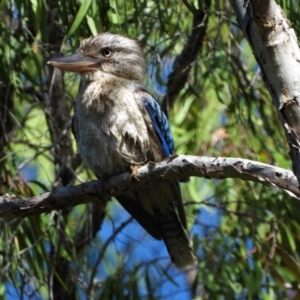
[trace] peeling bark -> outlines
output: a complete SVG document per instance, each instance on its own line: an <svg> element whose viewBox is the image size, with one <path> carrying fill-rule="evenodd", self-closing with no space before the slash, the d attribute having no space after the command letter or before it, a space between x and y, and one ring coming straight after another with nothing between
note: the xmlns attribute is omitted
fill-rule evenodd
<svg viewBox="0 0 300 300"><path fill-rule="evenodd" d="M252 48L257 61L261 69L263 79L271 95L273 102L277 109L278 115L286 135L290 151L289 153L292 161L293 171L300 183L300 114L300 52L295 33L279 5L273 0L267 0L263 1L255 0L246 1L242 0L230 0L237 16L237 19L248 41Z"/></svg>

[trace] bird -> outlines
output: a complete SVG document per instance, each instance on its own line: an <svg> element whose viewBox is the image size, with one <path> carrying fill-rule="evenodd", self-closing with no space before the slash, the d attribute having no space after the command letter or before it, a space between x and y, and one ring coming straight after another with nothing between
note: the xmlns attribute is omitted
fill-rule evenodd
<svg viewBox="0 0 300 300"><path fill-rule="evenodd" d="M174 142L169 123L167 118L156 99L145 89L143 83L147 70L147 66L141 42L136 39L119 34L105 32L82 40L77 54L53 58L47 63L63 71L79 73L83 82L76 100L73 127L78 150L85 165L93 171L97 178L101 179L127 172L133 172L134 169L151 162L160 162L174 154ZM127 191L116 197L120 203L152 237L158 240L163 240L172 261L179 270L197 264L197 260L186 231L187 222L178 180L171 183L156 183L152 186L132 191Z"/></svg>

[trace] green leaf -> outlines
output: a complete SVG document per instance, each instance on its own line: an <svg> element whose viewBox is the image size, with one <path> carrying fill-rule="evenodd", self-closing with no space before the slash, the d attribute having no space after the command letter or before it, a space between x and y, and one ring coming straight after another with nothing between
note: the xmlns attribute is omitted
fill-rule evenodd
<svg viewBox="0 0 300 300"><path fill-rule="evenodd" d="M297 247L296 246L295 240L292 233L290 229L284 222L285 221L281 222L281 225L284 230L286 237L290 247L293 252L295 251Z"/></svg>
<svg viewBox="0 0 300 300"><path fill-rule="evenodd" d="M71 36L77 29L81 23L84 17L85 17L88 10L93 0L84 0L81 5L73 22L67 34L67 39L71 37Z"/></svg>
<svg viewBox="0 0 300 300"><path fill-rule="evenodd" d="M95 20L93 18L88 15L86 15L87 22L91 31L93 35L97 35L98 33L97 28L95 22Z"/></svg>

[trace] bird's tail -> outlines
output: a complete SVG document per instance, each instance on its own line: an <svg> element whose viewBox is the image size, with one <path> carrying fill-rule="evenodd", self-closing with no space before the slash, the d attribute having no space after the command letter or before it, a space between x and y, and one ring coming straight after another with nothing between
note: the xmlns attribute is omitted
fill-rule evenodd
<svg viewBox="0 0 300 300"><path fill-rule="evenodd" d="M182 201L178 183L173 183L171 184L158 184L151 188L141 189L143 190L130 191L122 195L117 197L118 200L127 211L156 239L163 239L173 263L175 264L177 268L182 269L187 266L197 265L197 260L185 230L186 223Z"/></svg>
<svg viewBox="0 0 300 300"><path fill-rule="evenodd" d="M155 210L155 215L159 222L161 229L162 236L172 261L178 269L182 269L187 266L193 266L197 264L197 259L193 251L193 249L187 236L186 232L181 223L175 210L164 211L160 210Z"/></svg>

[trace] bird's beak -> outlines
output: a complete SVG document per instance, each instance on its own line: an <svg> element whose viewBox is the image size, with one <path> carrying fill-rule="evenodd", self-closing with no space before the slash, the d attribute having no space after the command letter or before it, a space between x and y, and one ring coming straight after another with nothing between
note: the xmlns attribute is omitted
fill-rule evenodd
<svg viewBox="0 0 300 300"><path fill-rule="evenodd" d="M94 71L98 69L100 64L102 60L99 58L97 58L89 56L85 56L81 54L75 54L73 55L67 56L54 58L47 62L49 64L64 71L75 72L85 72Z"/></svg>

